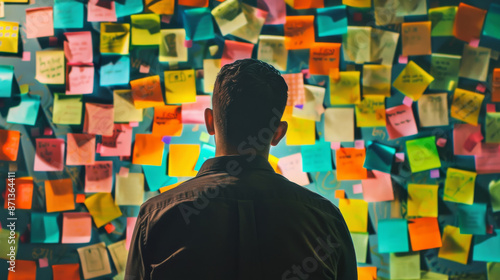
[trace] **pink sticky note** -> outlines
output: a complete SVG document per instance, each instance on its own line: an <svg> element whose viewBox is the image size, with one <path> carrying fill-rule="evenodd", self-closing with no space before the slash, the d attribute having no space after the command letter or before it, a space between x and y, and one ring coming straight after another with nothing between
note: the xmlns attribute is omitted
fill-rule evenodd
<svg viewBox="0 0 500 280"><path fill-rule="evenodd" d="M63 213L62 230L62 238L61 243L65 244L86 243L90 242L91 238L92 226L92 220L91 215L87 212L67 212Z"/></svg>
<svg viewBox="0 0 500 280"><path fill-rule="evenodd" d="M333 150L337 150L341 148L341 142L331 142L331 149Z"/></svg>
<svg viewBox="0 0 500 280"><path fill-rule="evenodd" d="M49 46L56 46L58 43L58 39L59 38L55 37L51 36L53 37L49 37Z"/></svg>
<svg viewBox="0 0 500 280"><path fill-rule="evenodd" d="M279 167L284 177L291 181L296 183L302 186L309 184L309 180L306 172L303 172L302 160L302 156L299 152L279 159L278 163L278 167Z"/></svg>
<svg viewBox="0 0 500 280"><path fill-rule="evenodd" d="M417 128L412 108L405 105L398 105L400 106L393 107L386 110L386 128L389 135L389 139L393 140L394 139L406 136L414 135L418 133L418 129Z"/></svg>
<svg viewBox="0 0 500 280"><path fill-rule="evenodd" d="M481 131L477 131L469 135L464 144L464 149L468 151L469 152L471 152L478 143L484 139L483 135L482 135Z"/></svg>
<svg viewBox="0 0 500 280"><path fill-rule="evenodd" d="M54 36L53 17L53 7L41 7L37 8L26 9L26 34L28 39L42 37Z"/></svg>
<svg viewBox="0 0 500 280"><path fill-rule="evenodd" d="M67 148L66 165L83 165L94 164L95 154L96 139L95 135L87 134L71 133L67 133Z"/></svg>
<svg viewBox="0 0 500 280"><path fill-rule="evenodd" d="M127 124L114 124L112 136L102 136L101 147L100 152L101 156L131 156L132 132L132 128Z"/></svg>
<svg viewBox="0 0 500 280"><path fill-rule="evenodd" d="M64 41L64 48L65 56L69 63L84 63L89 64L93 62L92 36L90 31L84 31L82 32L69 32L63 33L68 41Z"/></svg>
<svg viewBox="0 0 500 280"><path fill-rule="evenodd" d="M45 127L44 130L43 135L48 136L53 135L53 130L49 127Z"/></svg>
<svg viewBox="0 0 500 280"><path fill-rule="evenodd" d="M496 155L487 155L485 156L475 156L475 168L477 173L480 174L485 174L500 173L500 156Z"/></svg>
<svg viewBox="0 0 500 280"><path fill-rule="evenodd" d="M211 108L211 96L207 95L196 95L196 102L192 103L188 103L182 104L182 123L191 124L204 124L204 112L206 108Z"/></svg>
<svg viewBox="0 0 500 280"><path fill-rule="evenodd" d="M251 58L253 47L254 49L254 44L236 41L226 40L225 43L223 52L221 60L221 67L225 65L233 62L240 59Z"/></svg>
<svg viewBox="0 0 500 280"><path fill-rule="evenodd" d="M434 170L430 170L430 177L433 178L439 178L440 176L439 169L432 169Z"/></svg>
<svg viewBox="0 0 500 280"><path fill-rule="evenodd" d="M390 174L385 173L375 170L373 170L368 172L368 179L362 180L363 198L365 201L369 202L390 201L394 199L393 188Z"/></svg>
<svg viewBox="0 0 500 280"><path fill-rule="evenodd" d="M145 73L145 74L149 73L150 69L150 66L148 65L142 65L141 63L139 71L141 73Z"/></svg>
<svg viewBox="0 0 500 280"><path fill-rule="evenodd" d="M399 64L407 64L408 62L408 57L406 56L400 55L398 59Z"/></svg>
<svg viewBox="0 0 500 280"><path fill-rule="evenodd" d="M364 140L356 140L354 144L355 144L355 148L359 149L363 149L365 148L365 144Z"/></svg>
<svg viewBox="0 0 500 280"><path fill-rule="evenodd" d="M172 18L172 15L162 15L161 17L161 21L165 23L169 24Z"/></svg>
<svg viewBox="0 0 500 280"><path fill-rule="evenodd" d="M187 48L191 48L193 45L193 41L191 40L185 40L184 42L184 46Z"/></svg>
<svg viewBox="0 0 500 280"><path fill-rule="evenodd" d="M130 127L138 127L139 125L139 123L137 122L131 122L129 123Z"/></svg>
<svg viewBox="0 0 500 280"><path fill-rule="evenodd" d="M265 24L270 25L276 25L285 24L286 20L286 5L284 1L268 0L258 0L257 3L257 7L268 12Z"/></svg>
<svg viewBox="0 0 500 280"><path fill-rule="evenodd" d="M476 145L478 142L473 140L476 139L477 135L473 136L470 140L469 138L472 134L477 133L481 134L481 125L479 124L476 126L469 124L455 124L453 132L453 136L454 154L457 155L482 155L481 145Z"/></svg>
<svg viewBox="0 0 500 280"><path fill-rule="evenodd" d="M306 79L309 79L311 75L310 76L310 72L309 69L302 69L301 71Z"/></svg>
<svg viewBox="0 0 500 280"><path fill-rule="evenodd" d="M362 184L354 184L353 187L353 192L354 194L358 194L363 192Z"/></svg>
<svg viewBox="0 0 500 280"><path fill-rule="evenodd" d="M486 107L488 113L492 112L496 112L496 105L494 104L487 104Z"/></svg>
<svg viewBox="0 0 500 280"><path fill-rule="evenodd" d="M405 96L405 97L402 102L402 103L408 107L411 107L413 103L413 99L407 96Z"/></svg>
<svg viewBox="0 0 500 280"><path fill-rule="evenodd" d="M96 153L100 154L101 152L101 143L97 143L96 149Z"/></svg>
<svg viewBox="0 0 500 280"><path fill-rule="evenodd" d="M39 267L42 268L48 267L48 259L46 258L40 258L39 261Z"/></svg>
<svg viewBox="0 0 500 280"><path fill-rule="evenodd" d="M282 75L288 87L288 95L287 106L292 106L305 103L305 94L304 81L304 77L303 73L295 73L291 74L284 74Z"/></svg>
<svg viewBox="0 0 500 280"><path fill-rule="evenodd" d="M85 166L85 192L88 193L102 192L106 192L110 193L112 189L112 184L113 180L112 176L113 170L113 161L95 161L94 164L88 165Z"/></svg>
<svg viewBox="0 0 500 280"><path fill-rule="evenodd" d="M473 47L477 48L479 45L480 39L474 38L476 39L472 39L469 43L470 46Z"/></svg>
<svg viewBox="0 0 500 280"><path fill-rule="evenodd" d="M405 160L405 154L401 152L402 153L395 153L395 161L398 162L404 162Z"/></svg>
<svg viewBox="0 0 500 280"><path fill-rule="evenodd" d="M119 174L121 177L128 177L129 172L129 168L125 167L121 166L123 167L120 167Z"/></svg>
<svg viewBox="0 0 500 280"><path fill-rule="evenodd" d="M115 1L109 1L89 0L87 8L88 10L87 22L116 22L117 20L116 12L115 7Z"/></svg>
<svg viewBox="0 0 500 280"><path fill-rule="evenodd" d="M66 85L66 94L89 94L93 93L94 79L94 68L92 64L90 65L80 65L76 66L68 65L68 71Z"/></svg>
<svg viewBox="0 0 500 280"><path fill-rule="evenodd" d="M443 138L438 138L436 142L436 145L440 147L445 147L446 143L447 143L447 139Z"/></svg>
<svg viewBox="0 0 500 280"><path fill-rule="evenodd" d="M486 89L485 85L480 83L476 86L476 91L478 91L482 93L484 93Z"/></svg>
<svg viewBox="0 0 500 280"><path fill-rule="evenodd" d="M126 249L129 250L130 246L131 240L136 222L137 221L137 217L127 217L127 221L126 236Z"/></svg>
<svg viewBox="0 0 500 280"><path fill-rule="evenodd" d="M113 105L109 104L87 103L85 105L85 114L83 130L86 133L98 135L109 136L113 136L114 120L114 109Z"/></svg>
<svg viewBox="0 0 500 280"><path fill-rule="evenodd" d="M22 61L31 61L31 52L29 51L24 51L22 57Z"/></svg>
<svg viewBox="0 0 500 280"><path fill-rule="evenodd" d="M52 138L48 139L38 138L36 141L36 151L34 163L34 171L62 171L64 167L64 154L65 144L63 139Z"/></svg>

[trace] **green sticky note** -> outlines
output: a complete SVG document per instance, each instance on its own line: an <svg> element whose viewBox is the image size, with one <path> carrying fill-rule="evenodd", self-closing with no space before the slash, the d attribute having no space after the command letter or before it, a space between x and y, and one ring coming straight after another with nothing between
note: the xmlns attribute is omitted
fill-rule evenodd
<svg viewBox="0 0 500 280"><path fill-rule="evenodd" d="M486 134L486 138L485 142L488 143L500 143L500 112L491 112L486 114L486 123L485 128Z"/></svg>
<svg viewBox="0 0 500 280"><path fill-rule="evenodd" d="M55 93L54 96L52 122L56 124L72 124L77 125L81 123L82 113L82 95L67 95Z"/></svg>
<svg viewBox="0 0 500 280"><path fill-rule="evenodd" d="M460 234L465 234L486 235L486 203L477 203L472 205L462 204L458 204L458 218L459 222Z"/></svg>
<svg viewBox="0 0 500 280"><path fill-rule="evenodd" d="M332 158L331 147L330 143L326 142L318 142L313 145L302 145L301 147L303 172L325 172L333 170L332 163Z"/></svg>
<svg viewBox="0 0 500 280"><path fill-rule="evenodd" d="M490 198L493 212L499 212L500 210L500 181L491 181L489 185Z"/></svg>
<svg viewBox="0 0 500 280"><path fill-rule="evenodd" d="M379 253L392 253L407 252L409 251L408 232L408 225L407 220L403 219L388 219L384 220L379 220L378 225L378 229L377 233L378 241Z"/></svg>
<svg viewBox="0 0 500 280"><path fill-rule="evenodd" d="M488 279L500 279L500 262L490 262L492 263L487 263L487 271Z"/></svg>
<svg viewBox="0 0 500 280"><path fill-rule="evenodd" d="M60 231L58 223L58 219L59 213L43 213L31 212L31 243L59 243Z"/></svg>
<svg viewBox="0 0 500 280"><path fill-rule="evenodd" d="M210 134L209 134L205 132L201 132L199 140L203 142L208 143L210 138Z"/></svg>
<svg viewBox="0 0 500 280"><path fill-rule="evenodd" d="M420 279L420 256L419 252L411 252L409 253L400 253L390 254L390 279Z"/></svg>
<svg viewBox="0 0 500 280"><path fill-rule="evenodd" d="M431 22L431 36L453 36L453 28L455 17L457 10L457 6L448 6L444 7L440 7L429 9L428 14L429 19Z"/></svg>
<svg viewBox="0 0 500 280"><path fill-rule="evenodd" d="M7 228L0 228L0 259L10 260L12 256L16 257L18 248L20 246L19 239L19 232L15 232L15 238L10 240L15 240L9 243L10 230ZM6 226L10 225L6 222ZM10 250L13 249L15 250Z"/></svg>
<svg viewBox="0 0 500 280"><path fill-rule="evenodd" d="M407 141L406 140L406 145L407 153L411 169L413 173L427 170L436 169L441 167L441 161L440 161L435 142L435 136L426 137Z"/></svg>
<svg viewBox="0 0 500 280"><path fill-rule="evenodd" d="M369 234L367 233L351 233L351 236L355 250L356 257L357 263L366 263L366 259L368 246L368 240Z"/></svg>
<svg viewBox="0 0 500 280"><path fill-rule="evenodd" d="M432 54L431 59L431 66L430 75L434 77L434 79L429 86L429 89L435 90L439 90L452 91L456 88L458 84L461 56L454 55L440 54Z"/></svg>
<svg viewBox="0 0 500 280"><path fill-rule="evenodd" d="M421 275L420 279L423 280L423 279L428 280L449 280L449 279L448 275L443 274L429 271L421 271Z"/></svg>

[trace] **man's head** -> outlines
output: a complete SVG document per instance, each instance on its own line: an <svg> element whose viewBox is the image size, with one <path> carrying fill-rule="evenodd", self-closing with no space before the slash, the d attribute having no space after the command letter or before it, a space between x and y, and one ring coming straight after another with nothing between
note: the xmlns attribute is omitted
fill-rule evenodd
<svg viewBox="0 0 500 280"><path fill-rule="evenodd" d="M216 136L216 140L225 146L229 146L231 150L239 149L253 138L258 140L258 146L276 145L285 135L287 126L286 122L280 122L283 113L287 102L287 94L288 88L283 78L275 68L264 62L252 59L243 59L224 66L220 71L215 82L212 100L213 110L207 109L205 113L205 118L208 132ZM257 150L263 150L256 146Z"/></svg>

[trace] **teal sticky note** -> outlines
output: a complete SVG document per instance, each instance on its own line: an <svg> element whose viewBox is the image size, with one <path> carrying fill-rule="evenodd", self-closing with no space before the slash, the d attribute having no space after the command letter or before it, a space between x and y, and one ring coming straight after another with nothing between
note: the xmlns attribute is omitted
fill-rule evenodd
<svg viewBox="0 0 500 280"><path fill-rule="evenodd" d="M347 33L348 19L347 21L346 5L340 5L338 6L317 9L317 14L316 18L318 29L318 36L322 37L327 36L341 35Z"/></svg>
<svg viewBox="0 0 500 280"><path fill-rule="evenodd" d="M408 234L408 227L407 220L403 219L388 219L386 220L379 220L378 225L378 229L377 233L379 253L390 253L407 252L409 251Z"/></svg>
<svg viewBox="0 0 500 280"><path fill-rule="evenodd" d="M128 16L134 14L141 13L143 10L143 0L125 0L123 4L117 1L115 1L115 5L116 15L117 17L121 17Z"/></svg>
<svg viewBox="0 0 500 280"><path fill-rule="evenodd" d="M53 20L54 28L61 28L59 29L68 28L83 28L84 20L84 3L74 0L55 0L53 10Z"/></svg>
<svg viewBox="0 0 500 280"><path fill-rule="evenodd" d="M206 160L215 156L215 147L211 146L212 145L203 144L201 148L200 154L194 169L195 171L199 171L202 165Z"/></svg>
<svg viewBox="0 0 500 280"><path fill-rule="evenodd" d="M473 259L474 261L495 262L500 262L500 229L496 229L492 235L480 236L474 236Z"/></svg>
<svg viewBox="0 0 500 280"><path fill-rule="evenodd" d="M481 45L492 48L496 50L500 50L500 5L498 4L492 3L489 8L484 22L482 36L481 41Z"/></svg>
<svg viewBox="0 0 500 280"><path fill-rule="evenodd" d="M102 56L103 61L100 72L100 86L128 85L130 79L130 60L129 56Z"/></svg>
<svg viewBox="0 0 500 280"><path fill-rule="evenodd" d="M209 8L196 8L194 9L189 9L184 11L183 16L184 26L186 33L186 40L198 41L205 40L214 39L215 37L212 15Z"/></svg>
<svg viewBox="0 0 500 280"><path fill-rule="evenodd" d="M157 191L162 187L170 185L178 182L178 179L175 177L171 177L167 175L167 166L168 162L167 158L168 154L168 145L165 145L165 149L163 153L162 165L160 166L146 165L142 165L147 184L148 184L150 191Z"/></svg>
<svg viewBox="0 0 500 280"><path fill-rule="evenodd" d="M14 67L10 65L0 65L0 97L10 97L12 92L12 85L14 74Z"/></svg>
<svg viewBox="0 0 500 280"><path fill-rule="evenodd" d="M31 243L59 243L60 231L58 221L59 213L43 213L31 212Z"/></svg>
<svg viewBox="0 0 500 280"><path fill-rule="evenodd" d="M376 170L387 173L390 173L396 150L395 148L371 141L367 141L365 161L363 167L367 169Z"/></svg>
<svg viewBox="0 0 500 280"><path fill-rule="evenodd" d="M7 122L10 123L29 125L35 125L40 105L40 96L37 95L21 94L21 100L18 106L10 107L7 116Z"/></svg>
<svg viewBox="0 0 500 280"><path fill-rule="evenodd" d="M486 235L486 213L487 205L484 203L476 203L471 205L465 204L458 204L458 219L460 231L461 234L471 234Z"/></svg>
<svg viewBox="0 0 500 280"><path fill-rule="evenodd" d="M320 172L329 171L333 170L332 163L332 157L331 146L329 142L317 142L313 145L301 145L302 162L303 172Z"/></svg>

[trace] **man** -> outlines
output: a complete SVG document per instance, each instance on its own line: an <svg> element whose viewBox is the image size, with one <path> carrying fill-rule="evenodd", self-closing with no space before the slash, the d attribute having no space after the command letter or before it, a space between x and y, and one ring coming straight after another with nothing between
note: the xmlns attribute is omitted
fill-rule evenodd
<svg viewBox="0 0 500 280"><path fill-rule="evenodd" d="M215 82L212 105L213 110L206 109L205 118L208 134L215 135L216 157L206 161L196 176L173 189L148 200L141 207L131 242L125 279L204 279L246 279L250 280L269 279L330 279L357 280L355 255L351 238L341 213L331 202L275 173L268 161L270 145L276 146L286 133L288 123L280 121L286 105L288 87L278 71L271 66L258 60L244 59L222 67Z"/></svg>

